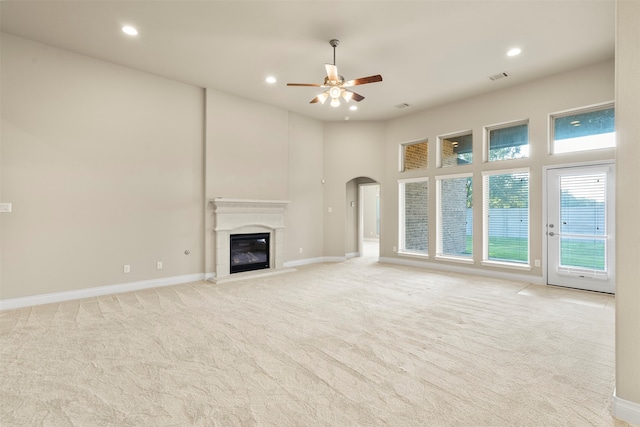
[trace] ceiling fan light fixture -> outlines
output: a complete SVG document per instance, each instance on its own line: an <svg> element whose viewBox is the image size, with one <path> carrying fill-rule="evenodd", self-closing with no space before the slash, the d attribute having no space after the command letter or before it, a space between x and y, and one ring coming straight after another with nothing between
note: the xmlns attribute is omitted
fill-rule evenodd
<svg viewBox="0 0 640 427"><path fill-rule="evenodd" d="M338 70L335 64L335 49L339 42L337 39L332 39L330 43L334 51L334 59L333 64L325 63L326 76L322 84L302 83L287 83L287 86L306 86L327 88L325 92L313 98L309 103L312 104L319 102L323 104L331 97L330 105L335 108L341 105L340 96L348 103L352 100L359 102L363 100L364 96L350 90L346 90L345 87L349 87L382 81L382 75L374 75L357 79L346 81L342 75L338 74Z"/></svg>
<svg viewBox="0 0 640 427"><path fill-rule="evenodd" d="M326 92L319 94L317 97L318 101L322 104L324 104L328 98L329 96L327 92Z"/></svg>

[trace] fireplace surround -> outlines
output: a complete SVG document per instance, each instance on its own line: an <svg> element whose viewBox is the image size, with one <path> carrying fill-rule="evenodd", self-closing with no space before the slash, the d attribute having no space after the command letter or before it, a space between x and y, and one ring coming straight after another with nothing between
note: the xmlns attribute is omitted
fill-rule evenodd
<svg viewBox="0 0 640 427"><path fill-rule="evenodd" d="M284 267L284 215L289 201L216 198L209 202L213 209L214 223L214 264L215 268L214 277L210 280L217 283L239 279L248 275L260 275L294 271L295 269ZM250 271L231 271L231 235L254 235L256 234L268 234L269 238L268 257L268 267Z"/></svg>

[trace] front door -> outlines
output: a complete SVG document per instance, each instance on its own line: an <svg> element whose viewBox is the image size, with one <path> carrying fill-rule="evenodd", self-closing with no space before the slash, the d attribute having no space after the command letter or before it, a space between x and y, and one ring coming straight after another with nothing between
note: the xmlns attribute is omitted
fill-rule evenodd
<svg viewBox="0 0 640 427"><path fill-rule="evenodd" d="M614 269L614 166L609 164L595 166L548 169L547 174L547 223L546 227L547 249L547 280L549 284L588 290L611 293L615 293Z"/></svg>

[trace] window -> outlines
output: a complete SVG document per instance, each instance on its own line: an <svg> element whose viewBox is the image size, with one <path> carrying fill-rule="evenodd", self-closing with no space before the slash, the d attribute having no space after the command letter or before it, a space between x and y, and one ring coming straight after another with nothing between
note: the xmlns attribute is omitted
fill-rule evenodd
<svg viewBox="0 0 640 427"><path fill-rule="evenodd" d="M436 256L472 258L472 250L473 223L472 218L472 178L471 174L453 176L437 178L437 201L438 205L437 238Z"/></svg>
<svg viewBox="0 0 640 427"><path fill-rule="evenodd" d="M529 170L515 170L513 171L487 172L483 175L484 213L484 261L490 261L529 264Z"/></svg>
<svg viewBox="0 0 640 427"><path fill-rule="evenodd" d="M404 180L400 182L400 252L412 253L422 255L428 255L428 179L424 178L412 180Z"/></svg>
<svg viewBox="0 0 640 427"><path fill-rule="evenodd" d="M497 161L529 157L528 123L524 122L516 124L512 124L506 127L487 128L488 150L488 161Z"/></svg>
<svg viewBox="0 0 640 427"><path fill-rule="evenodd" d="M560 176L560 219L559 223L560 243L560 264L561 270L582 269L591 271L594 275L598 272L606 272L606 245L607 241L606 218L606 173L587 174Z"/></svg>
<svg viewBox="0 0 640 427"><path fill-rule="evenodd" d="M609 105L596 110L584 110L556 116L552 116L553 132L553 143L552 150L554 154L573 152L615 147L615 116L613 106Z"/></svg>
<svg viewBox="0 0 640 427"><path fill-rule="evenodd" d="M452 136L442 137L439 139L440 159L439 163L441 167L447 167L472 163L473 155L472 133L468 133Z"/></svg>
<svg viewBox="0 0 640 427"><path fill-rule="evenodd" d="M402 164L401 171L407 171L427 168L428 162L428 140L416 143L404 144L402 146Z"/></svg>

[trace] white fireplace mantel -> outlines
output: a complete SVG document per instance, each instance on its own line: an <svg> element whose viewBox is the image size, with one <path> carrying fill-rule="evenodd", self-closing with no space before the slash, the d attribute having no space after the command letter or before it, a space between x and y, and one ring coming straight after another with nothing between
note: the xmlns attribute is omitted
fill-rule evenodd
<svg viewBox="0 0 640 427"><path fill-rule="evenodd" d="M290 201L278 200L262 200L244 199L216 198L209 201L213 209L214 221L215 245L214 251L216 271L213 281L218 282L232 280L230 269L230 235L236 234L266 232L270 233L270 268L251 272L233 274L233 278L277 273L293 270L284 267L284 219L285 211Z"/></svg>

